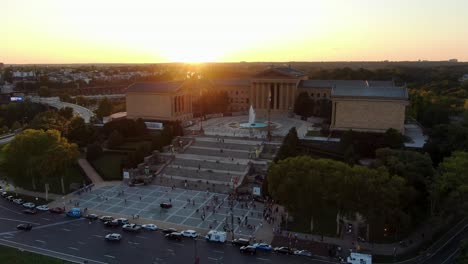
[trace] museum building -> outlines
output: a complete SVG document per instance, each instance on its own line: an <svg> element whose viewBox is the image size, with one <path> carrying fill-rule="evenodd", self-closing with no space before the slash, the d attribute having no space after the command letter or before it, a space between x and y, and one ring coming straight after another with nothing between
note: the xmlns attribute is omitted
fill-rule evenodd
<svg viewBox="0 0 468 264"><path fill-rule="evenodd" d="M375 132L385 132L388 128L393 128L403 133L404 127L406 107L409 103L407 87L396 86L393 81L337 80L309 80L306 74L290 67L271 67L254 75L249 79L213 80L201 82L197 85L187 82L166 82L136 83L129 86L126 93L127 118L142 118L146 120L173 121L177 120L186 121L193 119L192 103L199 94L199 89L216 89L226 91L230 104L228 108L230 112L246 112L251 104L255 109L258 115L265 115L269 110L271 114L291 113L293 109L296 98L300 93L305 92L317 103L331 102L332 108L330 130L349 130Z"/></svg>

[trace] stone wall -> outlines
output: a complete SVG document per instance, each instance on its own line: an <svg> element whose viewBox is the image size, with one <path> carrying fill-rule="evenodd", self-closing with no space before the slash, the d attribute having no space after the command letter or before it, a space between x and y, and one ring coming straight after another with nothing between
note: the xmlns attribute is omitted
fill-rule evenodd
<svg viewBox="0 0 468 264"><path fill-rule="evenodd" d="M341 99L334 99L333 103L332 119L331 130L347 130L352 129L358 131L362 131L385 132L388 128L393 128L403 133L404 131L405 109L407 103L406 101L376 100L363 100Z"/></svg>

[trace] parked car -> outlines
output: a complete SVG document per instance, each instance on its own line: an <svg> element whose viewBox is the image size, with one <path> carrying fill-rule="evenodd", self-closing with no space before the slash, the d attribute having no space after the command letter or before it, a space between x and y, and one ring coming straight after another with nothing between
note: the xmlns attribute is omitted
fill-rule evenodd
<svg viewBox="0 0 468 264"><path fill-rule="evenodd" d="M252 255L256 254L256 247L248 245L249 246L244 246L240 247L240 252L244 254L250 254Z"/></svg>
<svg viewBox="0 0 468 264"><path fill-rule="evenodd" d="M5 198L8 196L8 192L3 191L2 193L1 191L1 196Z"/></svg>
<svg viewBox="0 0 468 264"><path fill-rule="evenodd" d="M288 247L276 247L275 249L274 247L274 252L277 253L283 254L292 255L294 254L294 250Z"/></svg>
<svg viewBox="0 0 468 264"><path fill-rule="evenodd" d="M250 245L250 243L248 239L240 238L236 239L234 239L231 243L233 244L231 245L238 246L246 246Z"/></svg>
<svg viewBox="0 0 468 264"><path fill-rule="evenodd" d="M256 243L252 245L257 249L267 251L271 251L273 249L271 245L264 243Z"/></svg>
<svg viewBox="0 0 468 264"><path fill-rule="evenodd" d="M37 210L35 209L26 209L22 211L23 213L28 214L37 214Z"/></svg>
<svg viewBox="0 0 468 264"><path fill-rule="evenodd" d="M87 219L92 220L97 220L98 219L98 215L94 214L88 214L84 217Z"/></svg>
<svg viewBox="0 0 468 264"><path fill-rule="evenodd" d="M165 235L166 238L174 240L178 240L178 241L182 240L182 236L183 237L181 233L177 232L171 232L173 233L169 233Z"/></svg>
<svg viewBox="0 0 468 264"><path fill-rule="evenodd" d="M105 222L114 220L115 219L111 216L103 216L99 218L101 221Z"/></svg>
<svg viewBox="0 0 468 264"><path fill-rule="evenodd" d="M141 230L141 226L136 224L126 224L122 226L123 230L127 231L136 232L137 232Z"/></svg>
<svg viewBox="0 0 468 264"><path fill-rule="evenodd" d="M301 256L312 257L312 252L311 252L307 250L297 250L293 252L295 253L294 254L298 256Z"/></svg>
<svg viewBox="0 0 468 264"><path fill-rule="evenodd" d="M120 234L116 233L113 233L106 235L105 238L107 241L120 241L122 237Z"/></svg>
<svg viewBox="0 0 468 264"><path fill-rule="evenodd" d="M30 231L32 228L32 224L26 223L22 223L24 224L20 224L15 227L19 230L21 230Z"/></svg>
<svg viewBox="0 0 468 264"><path fill-rule="evenodd" d="M227 233L226 232L214 230L210 230L205 237L206 242L207 241L214 242L225 243L227 237Z"/></svg>
<svg viewBox="0 0 468 264"><path fill-rule="evenodd" d="M76 218L80 218L82 216L81 209L79 208L71 208L66 214L66 216Z"/></svg>
<svg viewBox="0 0 468 264"><path fill-rule="evenodd" d="M192 230L184 230L180 233L185 237L196 238L198 237L198 233L196 231Z"/></svg>
<svg viewBox="0 0 468 264"><path fill-rule="evenodd" d="M114 220L121 225L123 225L130 224L130 223L127 218L118 218Z"/></svg>
<svg viewBox="0 0 468 264"><path fill-rule="evenodd" d="M25 203L21 204L24 206L22 207L29 208L30 209L35 208L35 204L30 202Z"/></svg>
<svg viewBox="0 0 468 264"><path fill-rule="evenodd" d="M26 202L22 199L20 198L16 199L14 199L13 202L17 204L21 205Z"/></svg>
<svg viewBox="0 0 468 264"><path fill-rule="evenodd" d="M114 220L110 221L108 221L104 222L104 226L109 227L117 227L121 225L116 221Z"/></svg>
<svg viewBox="0 0 468 264"><path fill-rule="evenodd" d="M64 213L65 210L63 208L59 207L57 207L49 209L50 214L51 213L60 214Z"/></svg>
<svg viewBox="0 0 468 264"><path fill-rule="evenodd" d="M12 195L8 196L5 198L9 201L11 201L15 200L14 196L10 196Z"/></svg>
<svg viewBox="0 0 468 264"><path fill-rule="evenodd" d="M170 203L162 203L161 202L160 207L166 209L172 208L172 204Z"/></svg>
<svg viewBox="0 0 468 264"><path fill-rule="evenodd" d="M158 229L158 226L157 226L153 224L144 224L143 223L142 228L147 230L154 231Z"/></svg>
<svg viewBox="0 0 468 264"><path fill-rule="evenodd" d="M178 230L174 228L166 228L168 229L164 229L161 231L165 234L169 234L174 232L178 232Z"/></svg>
<svg viewBox="0 0 468 264"><path fill-rule="evenodd" d="M49 211L49 209L48 205L40 205L35 207L37 208L35 209L42 211Z"/></svg>

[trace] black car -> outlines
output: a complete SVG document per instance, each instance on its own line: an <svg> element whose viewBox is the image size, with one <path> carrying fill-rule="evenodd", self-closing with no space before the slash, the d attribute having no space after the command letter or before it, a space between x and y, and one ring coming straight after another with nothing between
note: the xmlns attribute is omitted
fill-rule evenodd
<svg viewBox="0 0 468 264"><path fill-rule="evenodd" d="M175 232L171 232L173 233L166 234L165 237L169 239L181 241L183 236L182 235L181 233Z"/></svg>
<svg viewBox="0 0 468 264"><path fill-rule="evenodd" d="M256 247L248 245L249 246L244 246L240 247L240 252L244 254L250 254L252 255L256 254Z"/></svg>
<svg viewBox="0 0 468 264"><path fill-rule="evenodd" d="M18 227L15 227L19 230L21 230L30 231L32 228L32 224L26 223L28 224L20 224L16 226Z"/></svg>
<svg viewBox="0 0 468 264"><path fill-rule="evenodd" d="M166 228L168 229L164 229L161 231L165 234L168 234L173 233L178 231L177 229L173 228Z"/></svg>
<svg viewBox="0 0 468 264"><path fill-rule="evenodd" d="M246 246L250 245L250 244L249 240L241 238L237 238L239 239L234 239L231 243L233 244L231 245L238 246Z"/></svg>
<svg viewBox="0 0 468 264"><path fill-rule="evenodd" d="M98 215L94 214L89 214L85 216L86 219L93 220L97 220L98 219Z"/></svg>
<svg viewBox="0 0 468 264"><path fill-rule="evenodd" d="M277 253L283 254L292 255L294 254L294 250L290 249L292 248L286 247L276 247L275 249L274 247L274 252Z"/></svg>
<svg viewBox="0 0 468 264"><path fill-rule="evenodd" d="M117 227L121 225L116 221L114 220L110 221L108 221L104 222L104 226L109 227Z"/></svg>
<svg viewBox="0 0 468 264"><path fill-rule="evenodd" d="M160 207L166 209L172 208L172 204L170 203L162 203L161 202Z"/></svg>
<svg viewBox="0 0 468 264"><path fill-rule="evenodd" d="M37 214L37 210L35 209L26 209L22 211L24 214L29 214L34 215L32 214Z"/></svg>

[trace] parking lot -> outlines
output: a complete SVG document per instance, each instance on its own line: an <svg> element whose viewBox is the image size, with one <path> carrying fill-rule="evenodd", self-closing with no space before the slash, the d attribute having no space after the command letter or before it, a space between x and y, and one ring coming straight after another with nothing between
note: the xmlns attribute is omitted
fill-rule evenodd
<svg viewBox="0 0 468 264"><path fill-rule="evenodd" d="M263 204L257 203L253 206L246 206L246 203L234 202L232 208L228 204L228 195L222 194L182 189L154 185L138 187L120 186L105 186L76 196L76 200L72 201L72 206L77 200L79 203L79 207L99 211L105 213L127 215L130 219L134 216L154 220L197 228L223 230L226 226L229 230L234 222L234 232L236 235L255 236L255 231L259 228L262 217L263 209ZM160 207L160 203L171 203L173 208L165 209ZM239 226L239 219L241 223Z"/></svg>

